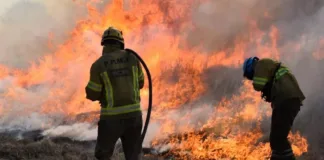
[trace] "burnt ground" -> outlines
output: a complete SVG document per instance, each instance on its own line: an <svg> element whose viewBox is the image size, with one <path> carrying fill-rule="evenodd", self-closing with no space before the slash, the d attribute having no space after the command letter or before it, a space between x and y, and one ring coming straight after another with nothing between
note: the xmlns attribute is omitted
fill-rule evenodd
<svg viewBox="0 0 324 160"><path fill-rule="evenodd" d="M48 138L41 136L41 131L35 131L27 132L23 133L19 131L11 131L9 132L0 134L0 160L23 160L27 159L32 160L95 160L93 154L93 150L95 145L95 141L73 141L72 139L63 137ZM178 159L177 155L173 155L167 151L160 153L153 149L149 148L143 148L144 157L143 160L165 160ZM114 156L114 160L124 160L121 147L117 144ZM307 160L318 159L318 156L314 156L316 153L309 153L305 154L297 158L300 160ZM172 137L177 136L184 136L191 133L187 133L183 135L172 135ZM205 134L200 132L194 134Z"/></svg>
<svg viewBox="0 0 324 160"><path fill-rule="evenodd" d="M69 138L63 137L47 138L42 136L40 129L35 131L25 132L16 131L12 131L0 134L0 160L23 160L27 159L32 160L95 160L93 153L95 145L95 141L75 141ZM153 155L155 151L149 148L144 148L143 151L146 155L144 155L144 160L152 160L159 159L160 155ZM117 144L116 149L114 155L114 159L119 160L125 159L123 157L121 146Z"/></svg>

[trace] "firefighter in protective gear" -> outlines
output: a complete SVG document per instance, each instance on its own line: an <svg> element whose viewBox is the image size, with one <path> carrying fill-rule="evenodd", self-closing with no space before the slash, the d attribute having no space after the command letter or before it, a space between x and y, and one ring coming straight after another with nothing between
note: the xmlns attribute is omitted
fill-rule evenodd
<svg viewBox="0 0 324 160"><path fill-rule="evenodd" d="M299 111L303 101L305 97L299 86L297 81L294 75L290 72L288 68L277 61L268 58L260 59L257 57L252 57L245 60L243 67L244 77L249 80L253 81L253 86L256 91L260 91L264 100L271 103L272 111L271 127L270 138L270 144L272 152L271 156L271 160L291 160L295 159L291 146L287 138L293 124L293 122Z"/></svg>
<svg viewBox="0 0 324 160"><path fill-rule="evenodd" d="M141 66L139 61L132 53L128 53L124 48L124 39L121 31L113 27L109 27L103 34L101 44L103 48L102 56L93 63L90 70L90 79L85 89L86 91L86 98L93 101L99 101L101 108L100 119L98 123L98 131L97 142L95 150L95 157L100 160L110 159L113 153L115 144L120 137L122 144L126 160L137 160L140 156L136 157L136 158L131 155L140 155L142 149L134 146L140 141L142 126L142 114L140 106L140 89L142 89L144 85L144 77Z"/></svg>

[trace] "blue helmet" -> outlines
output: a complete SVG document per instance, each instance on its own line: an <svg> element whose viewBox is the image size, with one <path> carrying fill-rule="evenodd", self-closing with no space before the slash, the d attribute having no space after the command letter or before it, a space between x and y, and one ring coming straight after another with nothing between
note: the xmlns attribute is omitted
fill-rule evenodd
<svg viewBox="0 0 324 160"><path fill-rule="evenodd" d="M253 66L254 62L258 61L260 59L257 57L251 57L249 58L244 61L243 68L243 76L250 80L252 80L254 75L254 70Z"/></svg>

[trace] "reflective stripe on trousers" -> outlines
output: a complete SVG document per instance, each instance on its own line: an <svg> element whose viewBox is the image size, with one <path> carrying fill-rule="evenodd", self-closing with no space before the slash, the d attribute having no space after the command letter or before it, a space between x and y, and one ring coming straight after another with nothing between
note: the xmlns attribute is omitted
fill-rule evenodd
<svg viewBox="0 0 324 160"><path fill-rule="evenodd" d="M138 102L137 104L133 104L129 105L116 107L110 108L101 108L101 115L116 115L121 114L128 113L136 111L140 111L141 109L140 110L140 105Z"/></svg>
<svg viewBox="0 0 324 160"><path fill-rule="evenodd" d="M280 68L275 74L275 79L278 80L279 79L284 75L290 71L286 68Z"/></svg>
<svg viewBox="0 0 324 160"><path fill-rule="evenodd" d="M102 74L101 72L101 76L104 82L105 92L106 92L105 95L106 100L107 104L106 108L107 107L108 108L112 108L114 103L113 100L113 89L109 78L107 72L103 72Z"/></svg>
<svg viewBox="0 0 324 160"><path fill-rule="evenodd" d="M139 88L138 73L138 67L134 66L132 68L133 76L133 80L134 94L135 98L134 96L136 102L139 102Z"/></svg>

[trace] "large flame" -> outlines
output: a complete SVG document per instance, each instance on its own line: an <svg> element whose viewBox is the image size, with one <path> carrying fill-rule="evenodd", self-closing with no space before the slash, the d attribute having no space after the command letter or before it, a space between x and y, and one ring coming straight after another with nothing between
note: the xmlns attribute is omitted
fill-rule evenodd
<svg viewBox="0 0 324 160"><path fill-rule="evenodd" d="M192 7L203 2L191 0L182 1L132 0L129 7L125 8L122 0L112 0L110 4L105 7L101 13L88 3L89 13L87 18L79 22L65 43L55 48L55 52L42 58L38 63L34 62L28 70L21 70L11 69L5 66L0 66L0 77L8 82L2 93L3 99L0 104L0 111L2 115L14 113L20 110L10 107L19 104L29 103L19 115L26 116L36 113L52 116L61 115L72 117L81 113L99 110L99 105L85 99L84 88L89 77L89 69L91 65L101 54L100 38L104 30L109 26L114 26L124 31L126 46L135 50L143 57L152 72L154 89L154 107L152 122L160 125L150 144L154 146L169 145L173 154L184 159L208 159L225 158L248 159L260 159L268 157L270 152L269 144L265 142L256 143L263 135L260 126L260 121L271 116L270 107L261 101L259 94L254 92L250 84L245 81L240 89L239 93L223 99L217 103L198 101L210 90L203 80L203 73L213 67L220 67L239 68L243 59L247 56L246 49L253 46L260 57L272 57L279 60L280 56L277 46L277 39L281 32L273 25L270 32L266 33L258 29L256 24L252 19L246 36L237 36L234 46L208 53L199 47L190 47L184 39L186 30L196 27L189 19ZM307 151L307 141L297 133L290 135L294 151L298 156ZM148 93L147 84L141 92L143 109L146 110ZM169 135L187 133L186 137L169 138ZM266 44L261 42L263 37L268 37L272 40ZM197 113L204 116L204 120L195 120ZM43 95L25 94L36 90ZM48 128L54 121L44 122ZM198 134L197 131L204 131L204 134ZM40 91L39 86L46 86Z"/></svg>

